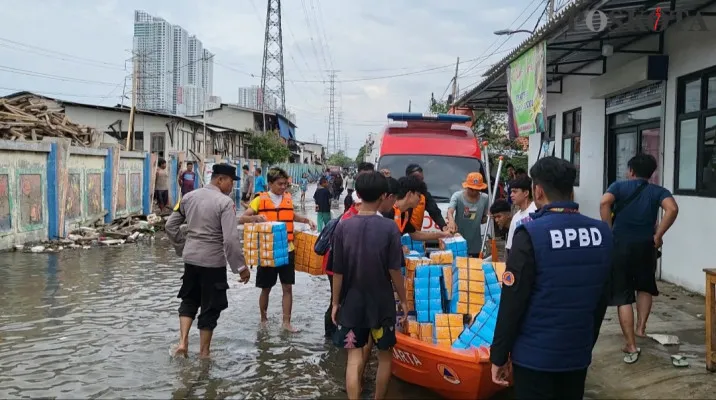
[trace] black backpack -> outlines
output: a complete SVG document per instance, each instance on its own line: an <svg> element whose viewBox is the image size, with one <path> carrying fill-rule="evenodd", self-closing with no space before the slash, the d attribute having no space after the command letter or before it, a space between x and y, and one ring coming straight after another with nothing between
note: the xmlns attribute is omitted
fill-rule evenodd
<svg viewBox="0 0 716 400"><path fill-rule="evenodd" d="M333 219L328 222L320 233L318 238L314 246L314 252L321 256L325 255L331 248L332 240L333 233L336 227L342 216L337 218Z"/></svg>

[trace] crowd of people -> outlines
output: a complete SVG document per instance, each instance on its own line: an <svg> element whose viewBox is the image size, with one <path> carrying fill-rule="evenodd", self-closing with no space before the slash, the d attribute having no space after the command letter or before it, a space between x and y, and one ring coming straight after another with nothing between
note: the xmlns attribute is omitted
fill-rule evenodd
<svg viewBox="0 0 716 400"><path fill-rule="evenodd" d="M307 223L331 243L323 261L330 287L330 305L325 315L325 334L338 347L347 351L346 388L349 399L360 398L365 367L373 347L377 348L376 398L384 398L391 375L392 348L396 343L396 328L407 315L407 302L401 270L405 260L400 236L408 234L413 240L432 241L458 234L467 239L469 256L478 257L482 250L481 225L491 216L497 229L507 229L507 263L491 355L493 381L504 386L513 381L517 398L581 398L592 351L608 306L617 306L625 341L623 361L630 364L638 360L640 352L633 337L645 335L652 297L658 295L655 279L656 258L665 233L675 220L679 209L668 190L647 182L656 169L655 158L641 153L628 161L629 179L612 184L601 199L601 221L582 215L574 198L575 166L557 157L542 157L531 167L529 175L508 166L507 198L489 204L484 177L478 172L468 173L461 190L451 196L446 221L425 184L422 167L409 164L404 175L396 179L387 171L376 171L371 163L362 163L352 181L321 176L315 195L318 224L295 212L291 196L286 190L290 180L284 169L270 168L264 190L241 187L246 209L237 222L285 221L291 243L294 235L294 222ZM227 196L238 178L233 166L216 164L209 184L184 196L166 224L167 235L186 265L179 296L180 338L175 354L187 354L188 332L199 308L200 355L208 358L211 336L221 312L227 305L226 261L244 284L250 280L236 229L236 207ZM256 286L261 289L259 304L261 323L266 323L269 294L279 280L282 288L283 327L292 333L298 330L291 324L292 290L295 280L293 243L289 244L289 265L279 268L257 267ZM331 203L345 180L349 191L344 212L337 219L331 219ZM440 230L429 232L421 230L425 212L429 213ZM398 294L402 315L396 315L394 291ZM635 328L632 304L637 303L637 322ZM664 209L664 216L657 226L659 211Z"/></svg>

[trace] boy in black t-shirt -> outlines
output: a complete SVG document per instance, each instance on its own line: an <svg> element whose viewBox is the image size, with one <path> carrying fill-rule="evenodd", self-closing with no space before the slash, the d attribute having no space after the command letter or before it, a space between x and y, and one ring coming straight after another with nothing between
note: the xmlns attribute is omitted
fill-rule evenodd
<svg viewBox="0 0 716 400"><path fill-rule="evenodd" d="M377 214L379 206L385 198L388 187L387 179L378 172L365 172L356 178L356 191L362 200L358 215L340 222L335 229L332 246L333 262L333 292L332 319L337 328L333 344L348 351L346 371L346 388L349 399L360 399L362 378L366 361L362 349L374 344L378 349L378 368L376 380L376 399L384 398L391 378L392 348L396 343L396 321L394 287L398 294L403 310L407 310L406 296L401 269L403 257L399 231L394 222L386 219Z"/></svg>
<svg viewBox="0 0 716 400"><path fill-rule="evenodd" d="M332 195L328 187L328 181L324 176L319 179L318 187L313 196L315 202L317 215L317 228L320 233L323 228L331 219L331 203Z"/></svg>

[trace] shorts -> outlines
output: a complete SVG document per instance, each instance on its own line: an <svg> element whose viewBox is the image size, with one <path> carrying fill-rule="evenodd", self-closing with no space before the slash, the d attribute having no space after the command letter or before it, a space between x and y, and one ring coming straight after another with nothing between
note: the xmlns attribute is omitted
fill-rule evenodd
<svg viewBox="0 0 716 400"><path fill-rule="evenodd" d="M226 267L216 268L201 267L190 264L185 264L181 287L177 296L182 299L178 312L180 316L195 319L198 309L202 308L198 318L198 329L203 330L212 330L216 327L220 313L228 307L227 291L229 287L227 277Z"/></svg>
<svg viewBox="0 0 716 400"><path fill-rule="evenodd" d="M281 285L291 285L295 284L295 251L291 251L289 254L289 261L288 265L277 267L257 267L256 280L256 287L264 289L272 288L280 278Z"/></svg>
<svg viewBox="0 0 716 400"><path fill-rule="evenodd" d="M168 205L169 201L169 191L167 190L155 190L155 199L157 203L160 207Z"/></svg>
<svg viewBox="0 0 716 400"><path fill-rule="evenodd" d="M241 199L241 201L247 202L251 200L248 192L242 192Z"/></svg>
<svg viewBox="0 0 716 400"><path fill-rule="evenodd" d="M659 294L656 282L657 251L652 240L638 242L615 242L608 296L610 306L618 306L632 304L636 301L635 292L645 292L655 296Z"/></svg>
<svg viewBox="0 0 716 400"><path fill-rule="evenodd" d="M372 340L373 344L380 350L386 351L392 349L397 342L395 327L394 325L378 328L351 328L339 326L333 335L333 342L336 347L345 349L360 348L364 347L368 342L368 340Z"/></svg>

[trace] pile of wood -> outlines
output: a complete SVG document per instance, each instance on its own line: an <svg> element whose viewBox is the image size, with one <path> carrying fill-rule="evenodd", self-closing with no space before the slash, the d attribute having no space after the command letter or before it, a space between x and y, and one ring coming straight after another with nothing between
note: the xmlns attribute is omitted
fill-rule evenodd
<svg viewBox="0 0 716 400"><path fill-rule="evenodd" d="M0 99L0 139L22 141L39 141L46 137L58 137L70 139L73 146L91 147L97 134L94 129L71 122L65 114L61 107L52 108L52 103L32 95L28 94L9 99Z"/></svg>

